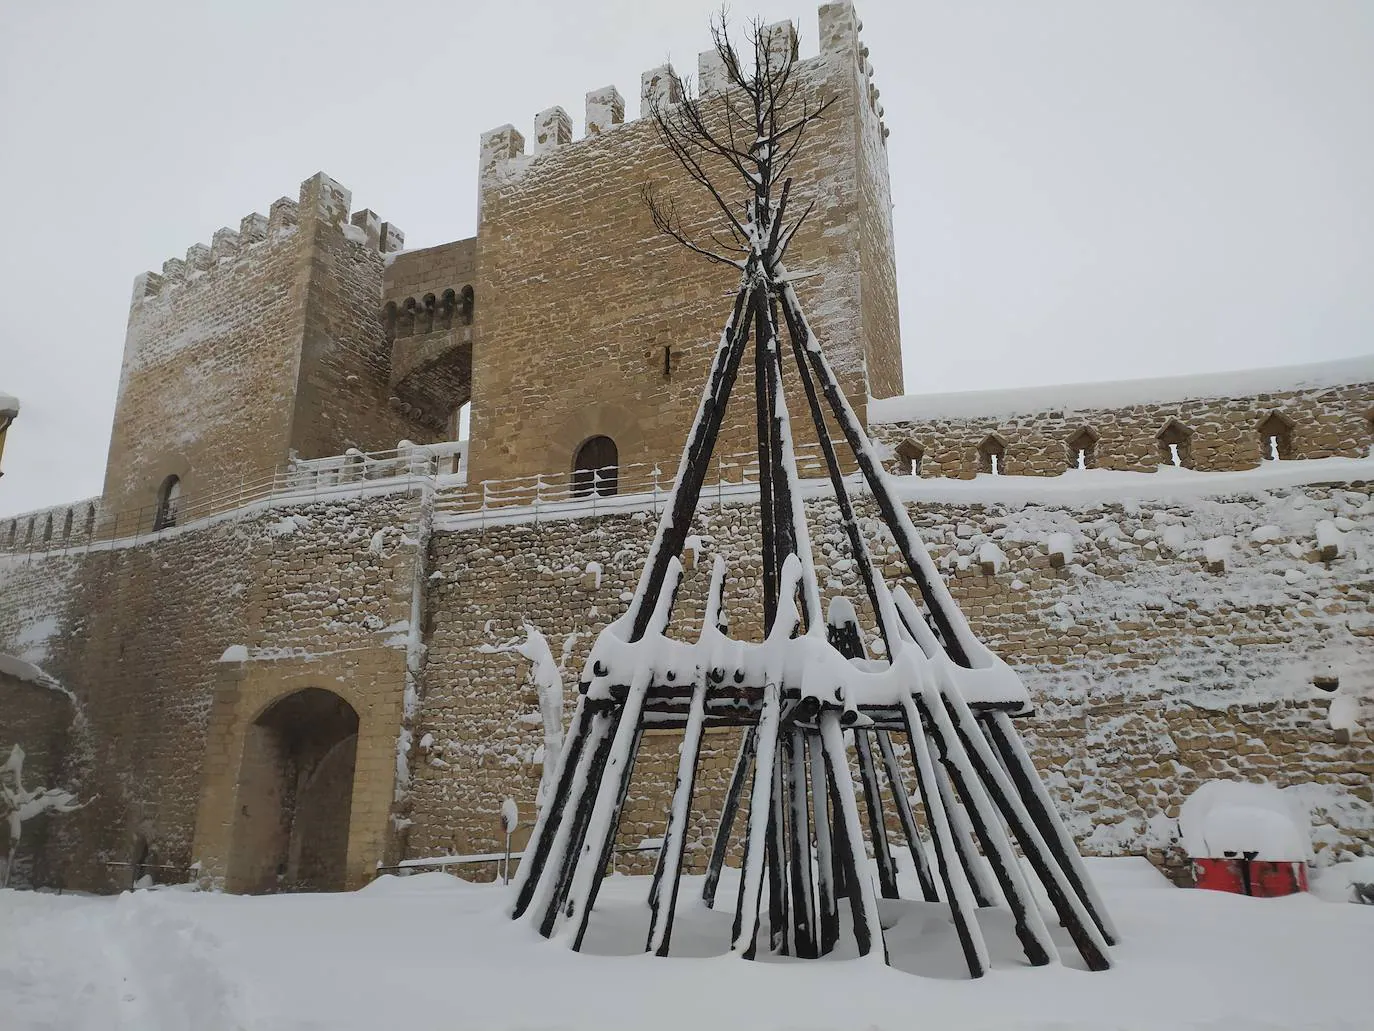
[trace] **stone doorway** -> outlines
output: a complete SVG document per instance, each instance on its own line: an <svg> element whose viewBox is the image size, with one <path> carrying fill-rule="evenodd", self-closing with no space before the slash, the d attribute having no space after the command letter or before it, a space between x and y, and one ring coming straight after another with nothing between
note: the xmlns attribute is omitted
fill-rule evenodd
<svg viewBox="0 0 1374 1031"><path fill-rule="evenodd" d="M305 688L274 701L247 728L237 786L233 833L226 887L231 891L253 893L284 891L344 891L359 723L357 712L341 696L320 688Z"/></svg>

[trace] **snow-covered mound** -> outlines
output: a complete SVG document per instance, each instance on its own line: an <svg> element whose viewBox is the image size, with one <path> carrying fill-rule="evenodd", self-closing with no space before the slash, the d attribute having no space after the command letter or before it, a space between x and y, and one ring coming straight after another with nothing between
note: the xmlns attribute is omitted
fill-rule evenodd
<svg viewBox="0 0 1374 1031"><path fill-rule="evenodd" d="M1304 808L1271 784L1233 781L1209 781L1200 786L1183 804L1179 818L1185 851L1193 858L1210 858L1254 854L1255 859L1273 861L1306 861L1312 857L1309 815Z"/></svg>

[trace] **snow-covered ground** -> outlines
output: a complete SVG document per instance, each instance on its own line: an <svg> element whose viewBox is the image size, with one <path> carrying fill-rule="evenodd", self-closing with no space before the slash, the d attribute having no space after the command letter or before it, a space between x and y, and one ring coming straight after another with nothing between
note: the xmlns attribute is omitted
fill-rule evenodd
<svg viewBox="0 0 1374 1031"><path fill-rule="evenodd" d="M0 891L0 1026L10 1031L221 1031L556 1028L635 1029L1013 1029L1112 1031L1119 1029L1366 1029L1374 1022L1374 906L1337 904L1309 896L1261 899L1171 888L1143 859L1090 860L1091 869L1123 934L1113 971L1089 974L1066 946L1064 967L1032 970L1020 959L1004 911L981 911L995 966L980 982L963 979L957 945L938 905L912 902L883 904L895 970L864 960L742 962L723 955L731 914L701 908L698 879L685 879L673 945L684 957L665 960L643 955L648 878L615 876L605 883L585 954L574 954L505 919L505 889L462 882L443 873L382 879L360 893L249 898L161 889L104 898ZM734 898L724 881L719 898Z"/></svg>

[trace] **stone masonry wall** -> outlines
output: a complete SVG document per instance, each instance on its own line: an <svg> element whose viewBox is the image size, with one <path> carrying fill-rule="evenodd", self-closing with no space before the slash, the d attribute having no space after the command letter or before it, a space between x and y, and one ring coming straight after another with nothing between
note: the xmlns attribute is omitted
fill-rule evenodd
<svg viewBox="0 0 1374 1031"><path fill-rule="evenodd" d="M0 557L0 650L34 662L74 693L84 714L87 740L54 771L53 780L95 802L79 812L54 818L42 858L49 882L103 891L127 883L128 869L105 867L106 860L131 861L145 841L159 862L183 868L198 862L207 882L223 881L233 826L235 793L246 728L275 701L303 687L325 688L346 700L360 718L348 850L348 884L358 885L388 854L408 656L411 652L410 620L423 557L420 495L399 492L244 512L169 531L140 545L26 557ZM27 749L37 732L23 708L0 707L0 748L17 741Z"/></svg>
<svg viewBox="0 0 1374 1031"><path fill-rule="evenodd" d="M167 475L178 475L186 494L196 494L257 478L284 459L288 446L303 310L297 291L304 251L297 203L284 197L273 204L270 220L255 213L244 217L239 233L222 236L216 250L197 243L187 251L187 260L167 259L160 274L144 273L135 283L103 494L105 517L155 505L159 488Z"/></svg>
<svg viewBox="0 0 1374 1031"><path fill-rule="evenodd" d="M976 633L1019 670L1035 699L1037 715L1021 724L1037 763L1088 852L1164 852L1175 842L1178 805L1201 781L1212 778L1269 779L1292 790L1313 810L1318 846L1329 853L1374 851L1374 746L1364 731L1345 742L1324 720L1329 697L1311 685L1315 672L1338 670L1343 690L1374 696L1374 506L1367 481L1173 502L1109 498L1093 504L922 504L911 511ZM522 637L522 618L536 623L564 661L565 721L575 703L574 686L596 632L626 609L655 521L636 515L436 531L431 545L432 593L426 688L415 732L427 745L416 755L408 855L497 851L501 800L514 796L529 826L541 767L543 732L524 659L489 647ZM678 633L689 639L699 618L712 554L729 561L726 597L734 634L757 634L761 567L752 506L728 504L697 515L701 554L683 585ZM662 832L680 736L666 732L647 739L620 835L621 846ZM704 861L740 732L722 729L709 739L688 853L695 868ZM832 503L808 503L824 592L861 596ZM1323 562L1315 537L1322 520L1341 530L1340 554ZM1065 562L1051 555L1059 533L1071 543ZM890 577L901 571L889 538L884 557ZM984 573L987 544L1001 556ZM1218 541L1227 555L1217 566Z"/></svg>
<svg viewBox="0 0 1374 1031"><path fill-rule="evenodd" d="M239 230L220 229L210 246L194 244L183 259L168 259L161 273L142 273L135 282L101 509L102 523L119 518L128 532L149 528L161 485L170 474L179 477L183 497L204 496L270 477L293 449L306 458L342 453L348 446L370 451L393 447L401 438L422 442L442 438L442 432L410 420L387 403L390 392L381 321L382 249L399 247L400 233L366 210L349 217L350 192L321 172L302 183L299 202L280 198L267 217L254 213L242 218Z"/></svg>
<svg viewBox="0 0 1374 1031"><path fill-rule="evenodd" d="M344 883L362 884L380 861L499 849L498 808L507 795L518 800L528 834L541 770L543 731L525 660L499 647L521 637L526 617L545 634L564 667L566 717L573 711L575 683L595 634L624 610L655 526L651 512L484 527L458 515L433 517L427 495L398 492L242 513L171 531L140 546L0 559L0 650L39 664L75 694L90 732L46 777L96 802L48 824L28 867L47 883L106 890L127 883L128 870L103 863L130 860L146 844L158 862L184 867L195 861L206 883L231 883L237 815L248 734L275 702L303 688L323 688L343 698L359 717ZM1324 718L1330 697L1312 687L1314 674L1336 673L1343 693L1374 695L1374 505L1367 480L1145 502L1120 489L1087 504L1046 494L1038 503L921 502L911 512L975 631L1019 670L1035 698L1037 715L1021 724L1038 764L1088 852L1169 852L1180 802L1205 778L1269 779L1292 790L1313 811L1317 842L1326 855L1374 850L1374 746L1364 730L1342 738ZM728 559L727 601L735 634L758 636L761 567L754 506L730 501L698 513L675 634L695 634L713 556ZM622 847L661 834L679 735L662 731L647 736L621 830ZM704 863L740 733L727 727L708 735L688 852L692 868ZM832 502L807 502L824 594L861 595ZM0 743L65 733L22 706L0 710ZM861 512L890 578L900 574L896 553L864 505ZM647 868L650 853L622 858L622 869Z"/></svg>
<svg viewBox="0 0 1374 1031"><path fill-rule="evenodd" d="M859 51L850 63L857 109L854 124L857 170L855 187L859 198L853 244L859 260L859 284L863 338L870 395L879 399L904 394L903 360L899 334L898 301L890 182L886 144L887 128L882 121L883 110L867 56ZM842 52L850 47L858 48L858 25L841 17L832 26L836 39L826 42Z"/></svg>
<svg viewBox="0 0 1374 1031"><path fill-rule="evenodd" d="M290 447L305 459L338 455L351 448L367 451L394 448L401 439L421 443L446 439L444 423L428 423L391 404L390 357L381 316L385 249L401 245L395 230L366 209L349 216L351 193L321 173L302 185L302 210L317 213L313 221L302 228L311 232L305 281L305 315Z"/></svg>
<svg viewBox="0 0 1374 1031"><path fill-rule="evenodd" d="M385 272L383 318L386 345L390 352L392 402L403 410L408 407L445 426L449 439L460 437L458 412L471 399L475 253L476 242L474 238L388 256Z"/></svg>
<svg viewBox="0 0 1374 1031"><path fill-rule="evenodd" d="M1054 476L1077 466L1077 439L1086 428L1089 436L1088 467L1146 472L1171 462L1167 447L1159 435L1173 420L1187 432L1181 456L1185 466L1206 471L1248 469L1271 457L1270 435L1278 430L1280 459L1313 459L1335 456L1364 457L1374 445L1374 362L1359 359L1319 365L1254 371L1248 374L1012 391L896 398L874 405L870 432L892 449L890 469L907 473L911 456L919 455L919 476L971 478L986 467L978 449L992 436L1004 447L1000 472L1012 475ZM1049 409L1045 403L1058 392L1066 399ZM1260 387L1248 393L1236 388L1248 380Z"/></svg>
<svg viewBox="0 0 1374 1031"><path fill-rule="evenodd" d="M470 471L473 480L569 471L578 445L594 435L608 435L618 444L620 464L660 463L673 468L726 320L737 278L733 270L710 264L654 229L643 193L647 183L663 201L671 201L690 235L720 228L712 202L659 142L648 104L653 96L673 97L666 67L644 73L639 119L623 122L624 102L610 87L588 94L587 136L573 142L570 119L558 108L540 114L531 155L524 154L524 138L508 125L483 139ZM821 55L803 60L796 70L810 102L833 96L835 102L797 156L795 205L817 204L793 245L789 266L814 273L797 288L854 405L862 411L869 389L864 362L899 368L894 306L875 301L867 313L893 322L879 334L859 316L860 250L888 214L864 210L878 195L862 188L857 142L868 86L851 7L846 2L820 8ZM737 454L752 449L752 377L746 365L732 396L722 453ZM719 75L712 52L701 57L699 79L711 90ZM780 45L791 39L792 26L770 27ZM880 238L866 253L877 255L888 243ZM868 169L869 186L882 172ZM892 389L890 374L877 389Z"/></svg>
<svg viewBox="0 0 1374 1031"><path fill-rule="evenodd" d="M427 295L431 294L438 298L449 288L461 293L462 288L472 284L475 271L476 238L469 238L432 247L402 252L387 256L383 300L403 307L406 299L414 299L418 304Z"/></svg>

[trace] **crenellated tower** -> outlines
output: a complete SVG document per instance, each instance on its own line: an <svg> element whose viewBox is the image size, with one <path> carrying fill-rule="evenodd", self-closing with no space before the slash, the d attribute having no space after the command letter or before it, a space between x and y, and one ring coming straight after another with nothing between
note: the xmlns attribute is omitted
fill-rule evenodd
<svg viewBox="0 0 1374 1031"><path fill-rule="evenodd" d="M394 447L399 440L428 441L444 437L443 425L393 401L390 345L381 316L384 267L388 256L402 249L404 234L366 209L350 214L351 192L321 172L302 183L297 201L284 197L273 203L267 216L254 212L242 218L237 229L216 230L209 245L199 243L135 280L104 488L104 518L159 511L175 495L193 498L227 494L269 476L293 454L306 458L337 454L352 446L365 450Z"/></svg>
<svg viewBox="0 0 1374 1031"><path fill-rule="evenodd" d="M640 118L627 121L624 99L613 85L586 94L585 135L574 140L572 119L558 106L538 113L530 143L510 124L483 134L480 152L480 211L476 250L476 311L473 348L470 477L474 480L570 471L591 441L618 464L674 462L720 333L720 297L736 287L733 269L708 265L656 232L642 193L647 182L660 197L671 198L690 231L712 228L711 203L660 142L649 111L654 101L673 103L679 81L662 65L640 77ZM800 288L847 393L862 416L868 398L900 394L903 390L887 161L881 105L853 6L844 1L819 8L818 51L798 64L809 100L834 99L832 108L803 148L796 167L802 202L816 207L792 248L794 269L809 273ZM714 49L700 55L695 78L703 95L721 95L726 77ZM770 47L798 49L797 28L786 21L766 28ZM727 426L722 441L723 454L751 448L751 426Z"/></svg>

